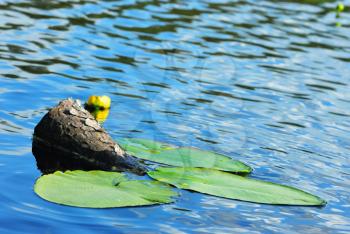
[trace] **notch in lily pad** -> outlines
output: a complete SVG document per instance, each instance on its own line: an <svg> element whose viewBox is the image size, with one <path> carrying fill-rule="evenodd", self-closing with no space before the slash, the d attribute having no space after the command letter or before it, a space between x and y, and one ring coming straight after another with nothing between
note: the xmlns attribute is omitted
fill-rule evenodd
<svg viewBox="0 0 350 234"><path fill-rule="evenodd" d="M252 168L242 162L233 159L227 156L213 152L190 147L178 147L163 143L145 139L131 138L118 139L119 145L128 153L136 157L155 162L172 166L187 167L210 168L229 172L246 174L251 172Z"/></svg>

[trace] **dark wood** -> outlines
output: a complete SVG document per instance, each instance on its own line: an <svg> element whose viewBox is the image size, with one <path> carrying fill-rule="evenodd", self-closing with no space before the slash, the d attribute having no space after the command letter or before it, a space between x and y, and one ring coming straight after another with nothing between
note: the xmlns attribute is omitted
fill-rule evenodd
<svg viewBox="0 0 350 234"><path fill-rule="evenodd" d="M38 168L43 174L51 173L57 170L65 171L66 170L94 170L119 171L128 171L143 175L146 171L145 167L139 163L137 159L125 153L119 146L100 125L88 111L83 108L77 100L67 99L62 101L55 107L50 110L41 120L35 128L33 138L32 151L36 159Z"/></svg>

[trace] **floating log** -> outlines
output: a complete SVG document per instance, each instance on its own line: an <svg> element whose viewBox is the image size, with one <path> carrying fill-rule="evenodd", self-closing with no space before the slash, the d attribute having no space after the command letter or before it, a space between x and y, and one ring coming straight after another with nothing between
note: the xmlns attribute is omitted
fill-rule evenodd
<svg viewBox="0 0 350 234"><path fill-rule="evenodd" d="M88 111L83 108L78 100L67 99L60 102L57 106L53 108L43 117L34 130L32 149L33 154L36 159L38 169L45 174L51 173L58 170L62 171L69 170L87 170L124 171L129 171L141 175L146 172L145 167L139 163L137 159L125 153L119 146L100 125Z"/></svg>

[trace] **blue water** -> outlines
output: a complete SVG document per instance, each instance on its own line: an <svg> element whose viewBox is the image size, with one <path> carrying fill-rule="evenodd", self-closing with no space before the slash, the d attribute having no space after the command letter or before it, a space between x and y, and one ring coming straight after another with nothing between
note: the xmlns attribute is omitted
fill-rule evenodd
<svg viewBox="0 0 350 234"><path fill-rule="evenodd" d="M332 1L310 4L317 1L208 1L131 1L64 0L58 1L32 0L9 0L0 2L0 126L0 233L250 233L350 233L350 227L350 48L350 13L344 11L337 20L333 10L338 2ZM85 100L91 94L109 95L113 102L109 118L104 126L113 137L133 137L153 139L178 145L192 146L223 153L247 163L255 169L251 177L298 187L321 197L329 203L323 208L262 205L219 198L181 190L181 197L173 204L138 208L86 209L62 206L42 200L33 191L33 184L40 175L31 151L31 139L34 127L45 113L60 100L69 97ZM342 23L342 27L335 27L336 22ZM350 1L342 1L349 7Z"/></svg>

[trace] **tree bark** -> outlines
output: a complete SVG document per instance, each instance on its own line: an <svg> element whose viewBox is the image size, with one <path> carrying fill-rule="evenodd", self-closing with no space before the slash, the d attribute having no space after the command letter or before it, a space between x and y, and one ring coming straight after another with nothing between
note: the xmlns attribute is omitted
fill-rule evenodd
<svg viewBox="0 0 350 234"><path fill-rule="evenodd" d="M38 168L45 174L51 173L57 170L65 171L66 170L91 170L122 171L129 171L143 175L146 171L145 167L141 165L137 159L125 153L120 147L99 124L89 112L82 107L77 100L67 99L62 101L55 107L50 110L41 120L35 128L33 138L32 151L36 159Z"/></svg>

